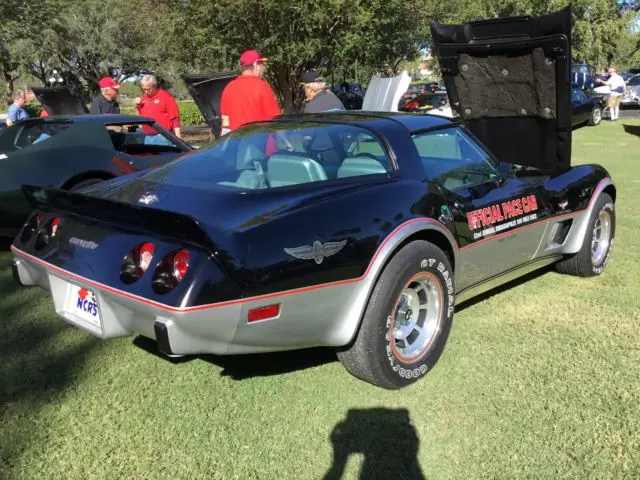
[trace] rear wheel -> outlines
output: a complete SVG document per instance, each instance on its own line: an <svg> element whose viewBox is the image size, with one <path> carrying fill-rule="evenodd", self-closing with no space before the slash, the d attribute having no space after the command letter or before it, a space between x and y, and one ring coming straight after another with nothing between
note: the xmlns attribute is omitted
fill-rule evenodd
<svg viewBox="0 0 640 480"><path fill-rule="evenodd" d="M595 106L593 110L589 121L589 125L595 126L599 124L602 120L603 112L601 107L599 106Z"/></svg>
<svg viewBox="0 0 640 480"><path fill-rule="evenodd" d="M609 259L615 236L615 213L613 200L608 194L602 193L597 200L591 215L582 247L579 252L557 263L556 267L559 272L576 276L587 277L599 275L604 271Z"/></svg>
<svg viewBox="0 0 640 480"><path fill-rule="evenodd" d="M382 273L372 293L356 338L350 345L338 351L338 357L345 368L355 376L383 388L396 389L409 385L425 375L436 362L444 348L451 326L454 307L454 287L450 263L446 255L434 245L425 241L414 241L403 248L392 258Z"/></svg>

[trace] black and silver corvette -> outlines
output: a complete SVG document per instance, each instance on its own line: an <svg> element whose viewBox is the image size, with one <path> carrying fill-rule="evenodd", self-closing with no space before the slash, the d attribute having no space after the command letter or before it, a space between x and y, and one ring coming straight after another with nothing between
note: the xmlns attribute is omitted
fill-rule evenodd
<svg viewBox="0 0 640 480"><path fill-rule="evenodd" d="M247 126L222 138L211 147L161 167L99 184L81 193L26 186L24 192L36 210L13 244L15 278L21 285L38 285L51 291L56 312L68 322L104 339L137 333L156 340L159 350L169 355L253 353L321 346L336 347L341 362L354 375L385 388L398 388L416 381L431 369L446 343L456 304L544 265L555 264L560 272L581 276L601 275L609 259L615 231L615 188L607 171L598 165L570 166L571 112L569 77L569 16L565 12L545 17L494 20L456 27L437 25L433 27L449 95L466 126L448 119L427 115L355 112L293 116ZM491 98L473 95L493 81L505 95Z"/></svg>

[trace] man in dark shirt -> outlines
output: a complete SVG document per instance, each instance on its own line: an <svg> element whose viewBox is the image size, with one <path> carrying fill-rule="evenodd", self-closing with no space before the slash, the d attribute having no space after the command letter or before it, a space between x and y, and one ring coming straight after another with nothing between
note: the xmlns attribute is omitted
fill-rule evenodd
<svg viewBox="0 0 640 480"><path fill-rule="evenodd" d="M93 100L90 109L90 114L120 114L120 107L116 100L119 92L120 85L111 77L104 77L99 80L98 85L101 91Z"/></svg>
<svg viewBox="0 0 640 480"><path fill-rule="evenodd" d="M304 113L315 113L339 110L345 110L344 106L338 97L329 90L327 85L314 69L304 74L302 81L304 88L307 102L304 108Z"/></svg>

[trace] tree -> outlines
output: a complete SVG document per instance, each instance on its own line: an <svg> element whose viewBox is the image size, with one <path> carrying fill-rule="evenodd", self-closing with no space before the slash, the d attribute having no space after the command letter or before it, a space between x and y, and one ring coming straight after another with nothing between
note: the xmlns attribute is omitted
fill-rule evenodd
<svg viewBox="0 0 640 480"><path fill-rule="evenodd" d="M3 0L3 4L0 10L0 75L5 83L5 94L8 99L13 91L15 82L23 72L24 61L23 49L27 42L34 40L38 35L40 30L46 26L50 15L53 15L59 4L59 0L48 0L44 2L36 2L28 0Z"/></svg>
<svg viewBox="0 0 640 480"><path fill-rule="evenodd" d="M341 71L344 65L350 65L357 60L362 69L390 72L396 72L401 62L413 60L427 40L429 5L440 3L424 0L320 0L302 3L295 1L267 0L219 0L213 8L209 0L193 0L173 5L184 20L179 23L182 35L177 38L180 53L188 51L190 56L184 65L201 71L237 68L237 58L244 49L254 48L269 57L267 76L277 92L286 111L298 109L303 98L299 83L305 70L316 67L326 73L332 70Z"/></svg>

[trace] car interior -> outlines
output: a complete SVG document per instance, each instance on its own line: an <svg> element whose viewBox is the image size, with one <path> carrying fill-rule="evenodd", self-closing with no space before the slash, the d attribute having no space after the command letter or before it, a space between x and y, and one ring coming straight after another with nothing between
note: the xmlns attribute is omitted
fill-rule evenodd
<svg viewBox="0 0 640 480"><path fill-rule="evenodd" d="M205 186L213 183L226 188L246 190L276 188L351 178L372 176L386 176L393 170L386 148L374 134L360 127L341 125L337 127L320 127L272 131L258 126L255 131L241 130L223 137L218 143L176 164L172 171L166 174L175 181L195 183ZM467 188L487 182L498 175L495 165L490 155L459 128L455 127L411 135L424 168L424 180L430 180L448 189Z"/></svg>
<svg viewBox="0 0 640 480"><path fill-rule="evenodd" d="M240 141L237 150L235 169L238 177L234 180L219 182L219 185L249 189L281 187L363 175L385 174L390 170L388 158L381 144L369 133L356 132L339 134L331 129L314 129L312 135L271 135L260 147L250 136L248 141Z"/></svg>
<svg viewBox="0 0 640 480"><path fill-rule="evenodd" d="M170 139L154 128L150 125L134 124L129 125L110 125L106 127L115 150L133 156L148 156L182 152L183 150Z"/></svg>

